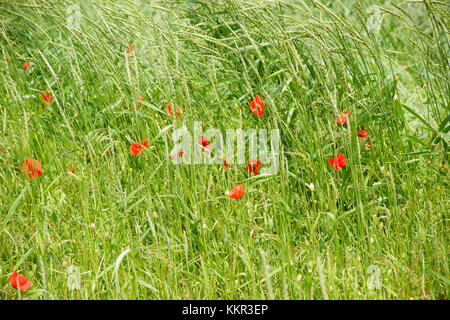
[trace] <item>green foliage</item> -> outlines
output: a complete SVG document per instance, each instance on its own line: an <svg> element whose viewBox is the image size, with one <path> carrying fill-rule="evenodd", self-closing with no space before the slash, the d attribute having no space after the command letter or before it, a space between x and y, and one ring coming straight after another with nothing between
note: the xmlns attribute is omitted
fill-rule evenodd
<svg viewBox="0 0 450 320"><path fill-rule="evenodd" d="M398 4L394 1L252 1L238 0L130 1L76 1L82 12L79 29L69 23L68 1L0 1L0 211L3 219L0 232L0 299L263 299L272 296L277 299L424 299L447 299L449 294L448 219L449 54L448 7L445 2L427 1ZM281 133L280 171L275 175L248 177L244 166L234 165L226 173L221 165L175 166L168 157L173 145L169 134L184 123L191 130L195 121L203 121L203 128L279 128ZM6 280L14 269L21 270L34 285L19 295ZM28 156L41 161L43 177L30 180L22 172L22 164ZM81 289L70 290L67 285L67 268L73 264L81 270ZM249 110L249 102L258 93L267 103L263 119L257 119ZM383 19L379 30L368 30L369 5L378 5ZM130 143L147 139L152 146L137 158L129 154ZM347 156L347 166L336 173L327 160L339 152ZM175 121L163 113L168 102L183 106L183 117ZM247 194L237 202L225 197L225 192L241 182ZM381 289L370 289L367 284L372 275L370 265L380 267ZM335 119L346 110L357 117L345 127L337 125ZM54 101L43 108L42 94L47 88ZM361 141L356 130L368 129L369 137ZM138 96L144 97L139 109L136 102Z"/></svg>

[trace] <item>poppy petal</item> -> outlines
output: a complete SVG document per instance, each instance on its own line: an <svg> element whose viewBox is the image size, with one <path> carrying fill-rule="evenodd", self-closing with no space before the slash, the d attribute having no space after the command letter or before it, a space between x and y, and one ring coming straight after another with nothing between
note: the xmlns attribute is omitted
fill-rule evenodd
<svg viewBox="0 0 450 320"><path fill-rule="evenodd" d="M18 285L20 290L26 290L30 288L32 284L33 283L29 282L23 274L18 275L16 269L11 275L9 278L9 280L12 286L17 289Z"/></svg>
<svg viewBox="0 0 450 320"><path fill-rule="evenodd" d="M225 167L225 171L229 170L231 166L228 162L226 158L223 158L223 160Z"/></svg>
<svg viewBox="0 0 450 320"><path fill-rule="evenodd" d="M346 159L344 155L342 154L338 154L337 156L336 154L337 164L338 166L342 168L343 167L346 165Z"/></svg>
<svg viewBox="0 0 450 320"><path fill-rule="evenodd" d="M240 184L236 186L231 190L227 194L229 198L235 199L239 199L244 195L244 191L241 184Z"/></svg>
<svg viewBox="0 0 450 320"><path fill-rule="evenodd" d="M254 99L254 100L251 101L250 106L251 111L258 117L261 118L263 117L265 101L258 95L256 95Z"/></svg>
<svg viewBox="0 0 450 320"><path fill-rule="evenodd" d="M336 159L334 157L330 157L332 158L329 158L328 162L337 172L339 168L338 167Z"/></svg>
<svg viewBox="0 0 450 320"><path fill-rule="evenodd" d="M23 170L24 174L28 175L29 178L34 178L42 176L42 168L40 162L29 157L25 160L25 161L23 165Z"/></svg>

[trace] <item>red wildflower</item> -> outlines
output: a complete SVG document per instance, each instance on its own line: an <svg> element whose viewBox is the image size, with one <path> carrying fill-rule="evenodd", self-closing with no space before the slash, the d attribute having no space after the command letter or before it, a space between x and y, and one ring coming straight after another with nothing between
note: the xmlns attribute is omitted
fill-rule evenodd
<svg viewBox="0 0 450 320"><path fill-rule="evenodd" d="M347 121L349 116L349 112L348 111L343 113L339 116L341 117L336 118L336 121L338 124L345 125L347 124Z"/></svg>
<svg viewBox="0 0 450 320"><path fill-rule="evenodd" d="M9 278L9 280L12 286L17 289L18 287L20 290L24 290L24 291L30 288L32 284L33 283L29 282L23 274L18 275L17 272L17 270L15 270L11 275Z"/></svg>
<svg viewBox="0 0 450 320"><path fill-rule="evenodd" d="M365 139L368 135L368 131L366 130L359 130L358 132L357 130L357 134L361 139ZM368 140L366 147L366 148L370 148L371 146L370 140L369 142Z"/></svg>
<svg viewBox="0 0 450 320"><path fill-rule="evenodd" d="M359 130L358 132L357 130L357 135L361 138L363 139L367 137L368 135L368 131L366 130Z"/></svg>
<svg viewBox="0 0 450 320"><path fill-rule="evenodd" d="M330 157L328 161L331 166L337 171L346 165L346 159L344 155L343 154L339 154L335 156L337 157Z"/></svg>
<svg viewBox="0 0 450 320"><path fill-rule="evenodd" d="M231 166L228 162L226 158L223 159L223 160L225 167L225 171L229 170Z"/></svg>
<svg viewBox="0 0 450 320"><path fill-rule="evenodd" d="M251 111L258 117L261 118L263 117L264 110L265 104L266 102L258 95L256 95L254 99L254 100L251 101L250 106Z"/></svg>
<svg viewBox="0 0 450 320"><path fill-rule="evenodd" d="M49 224L50 227L53 227L53 222L50 221Z"/></svg>
<svg viewBox="0 0 450 320"><path fill-rule="evenodd" d="M251 160L248 164L247 169L247 173L254 173L254 175L257 175L259 171L261 165L261 161Z"/></svg>
<svg viewBox="0 0 450 320"><path fill-rule="evenodd" d="M29 64L26 62L24 62L23 65L24 69L28 69L29 68Z"/></svg>
<svg viewBox="0 0 450 320"><path fill-rule="evenodd" d="M50 103L52 102L52 97L50 93L49 94L47 89L42 95L42 99L43 98L45 102Z"/></svg>
<svg viewBox="0 0 450 320"><path fill-rule="evenodd" d="M148 141L144 140L138 143L132 143L130 146L130 153L137 156L143 152L144 148L147 148L147 142Z"/></svg>
<svg viewBox="0 0 450 320"><path fill-rule="evenodd" d="M130 44L127 50L127 53L130 54L132 53L133 46L134 45Z"/></svg>
<svg viewBox="0 0 450 320"><path fill-rule="evenodd" d="M183 157L184 151L180 150L177 152L177 157L180 158L182 158ZM177 158L174 156L169 157L172 159L170 160L174 160Z"/></svg>
<svg viewBox="0 0 450 320"><path fill-rule="evenodd" d="M25 160L25 161L23 165L23 170L24 174L27 174L29 178L35 178L42 175L42 170L40 162L29 157Z"/></svg>
<svg viewBox="0 0 450 320"><path fill-rule="evenodd" d="M178 104L175 112L176 112L176 116L173 115L171 107L171 103L168 103L165 108L165 113L171 117L173 117L180 118L182 114L182 109Z"/></svg>
<svg viewBox="0 0 450 320"><path fill-rule="evenodd" d="M199 144L200 144L206 148L202 148L202 151L208 153L209 146L210 144L208 140L209 139L205 137L201 137L199 140Z"/></svg>
<svg viewBox="0 0 450 320"><path fill-rule="evenodd" d="M240 184L236 186L231 190L226 192L226 195L230 198L235 199L239 199L244 195L244 191L241 184Z"/></svg>
<svg viewBox="0 0 450 320"><path fill-rule="evenodd" d="M137 107L139 110L141 103L139 101L139 100L142 101L143 101L143 97L142 96L138 96L136 99L138 100L137 103Z"/></svg>

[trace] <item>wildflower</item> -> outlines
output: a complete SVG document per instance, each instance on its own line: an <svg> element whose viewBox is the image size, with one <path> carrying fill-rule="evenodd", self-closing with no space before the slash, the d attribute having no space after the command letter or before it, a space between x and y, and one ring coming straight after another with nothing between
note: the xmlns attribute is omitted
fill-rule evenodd
<svg viewBox="0 0 450 320"><path fill-rule="evenodd" d="M130 153L137 156L143 152L145 147L146 148L148 147L147 142L148 141L144 140L138 143L132 143L130 146Z"/></svg>
<svg viewBox="0 0 450 320"><path fill-rule="evenodd" d="M365 139L368 135L368 131L366 130L361 130L357 131L357 135L362 139ZM369 140L366 145L366 147L368 150L371 146L371 144Z"/></svg>
<svg viewBox="0 0 450 320"><path fill-rule="evenodd" d="M226 192L226 195L230 198L235 199L239 199L244 195L244 191L241 184L240 184L236 186L231 190Z"/></svg>
<svg viewBox="0 0 450 320"><path fill-rule="evenodd" d="M27 174L29 178L35 178L42 175L42 170L40 162L29 157L25 160L25 161L23 165L23 170L24 174Z"/></svg>
<svg viewBox="0 0 450 320"><path fill-rule="evenodd" d="M357 130L357 135L361 138L363 139L367 137L368 135L368 131L366 130L359 130L358 132Z"/></svg>
<svg viewBox="0 0 450 320"><path fill-rule="evenodd" d="M252 160L248 163L247 168L247 173L254 173L254 175L257 175L259 171L261 165L261 161Z"/></svg>
<svg viewBox="0 0 450 320"><path fill-rule="evenodd" d="M133 45L131 44L130 44L127 50L127 53L130 54L131 54L133 49Z"/></svg>
<svg viewBox="0 0 450 320"><path fill-rule="evenodd" d="M168 103L165 108L165 113L171 117L178 118L180 118L182 114L182 109L178 104L175 112L176 112L176 116L174 116L173 112L172 114L171 103Z"/></svg>
<svg viewBox="0 0 450 320"><path fill-rule="evenodd" d="M250 106L251 111L258 117L261 118L263 117L264 109L265 105L265 101L258 95L256 95L254 99L254 100L251 101Z"/></svg>
<svg viewBox="0 0 450 320"><path fill-rule="evenodd" d="M24 69L28 69L29 68L29 64L26 62L24 62L23 65Z"/></svg>
<svg viewBox="0 0 450 320"><path fill-rule="evenodd" d="M337 154L336 157L330 157L328 161L331 166L337 171L346 165L346 159L344 155L342 154Z"/></svg>
<svg viewBox="0 0 450 320"><path fill-rule="evenodd" d="M50 93L49 94L47 89L42 93L42 97L45 102L51 104L52 100L52 97ZM45 108L46 106L46 104L44 103L42 103L42 107Z"/></svg>
<svg viewBox="0 0 450 320"><path fill-rule="evenodd" d="M43 97L44 101L50 104L52 101L52 97L50 93L48 93L48 89L47 91L46 89L42 95L42 99Z"/></svg>
<svg viewBox="0 0 450 320"><path fill-rule="evenodd" d="M143 101L143 97L141 96L139 96L135 99L138 100L137 103L137 108L140 109L141 103L138 101Z"/></svg>
<svg viewBox="0 0 450 320"><path fill-rule="evenodd" d="M183 150L179 150L176 155L176 157L172 155L170 158L172 159L170 160L176 160L177 158L179 159L183 157L184 152Z"/></svg>
<svg viewBox="0 0 450 320"><path fill-rule="evenodd" d="M17 289L17 288L24 291L30 288L32 284L31 282L27 280L25 276L22 274L18 275L17 270L15 270L11 275L9 278L9 280L12 286Z"/></svg>
<svg viewBox="0 0 450 320"><path fill-rule="evenodd" d="M348 111L343 113L339 116L341 117L336 118L336 121L338 124L345 125L347 124L347 121L350 113Z"/></svg>
<svg viewBox="0 0 450 320"><path fill-rule="evenodd" d="M231 166L228 162L226 158L223 158L224 165L225 167L225 171L229 170Z"/></svg>
<svg viewBox="0 0 450 320"><path fill-rule="evenodd" d="M200 144L206 148L202 148L202 151L208 153L209 148L210 144L208 138L204 137L201 137L199 140L199 144Z"/></svg>

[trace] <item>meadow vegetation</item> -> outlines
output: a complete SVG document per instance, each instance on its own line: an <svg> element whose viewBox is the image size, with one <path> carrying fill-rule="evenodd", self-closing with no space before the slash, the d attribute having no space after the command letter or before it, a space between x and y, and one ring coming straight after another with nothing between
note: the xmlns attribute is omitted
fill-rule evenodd
<svg viewBox="0 0 450 320"><path fill-rule="evenodd" d="M449 5L447 1L261 0L88 1L0 0L0 222L0 299L447 299L449 294L449 221L448 155L449 125ZM223 165L175 165L170 157L173 130L184 125L191 129L195 121L202 121L203 129L280 129L280 168L275 175L248 175L245 165L232 164L226 171ZM7 278L16 269L33 283L27 291L13 289ZM21 170L27 157L40 160L42 176L31 178ZM264 116L258 119L248 108L256 94L266 101ZM230 199L224 193L240 183L246 192L240 200ZM340 153L346 156L346 166L336 171L327 160ZM182 117L169 117L164 110L168 102L182 107ZM137 156L130 154L130 144L146 140L149 146ZM380 28L370 28L377 11L367 10L372 4L380 9ZM80 270L80 286L72 284L73 270ZM335 122L346 111L350 113L346 125ZM368 136L362 139L356 133L367 129ZM51 102L44 100L42 94L52 95Z"/></svg>

